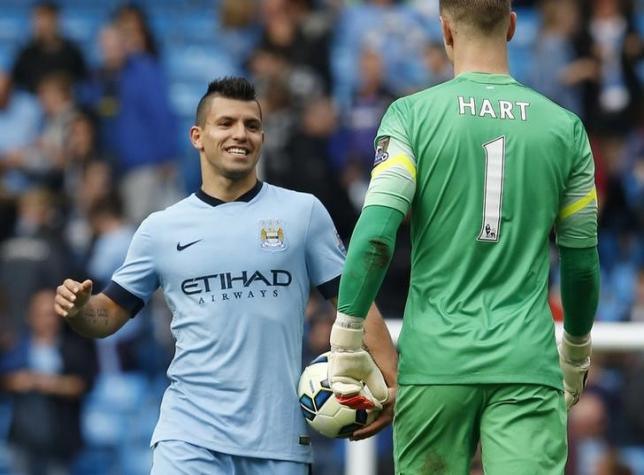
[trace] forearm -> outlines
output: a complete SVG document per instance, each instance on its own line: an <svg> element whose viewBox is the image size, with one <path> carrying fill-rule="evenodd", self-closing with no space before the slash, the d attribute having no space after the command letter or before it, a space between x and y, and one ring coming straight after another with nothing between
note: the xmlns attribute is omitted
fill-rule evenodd
<svg viewBox="0 0 644 475"><path fill-rule="evenodd" d="M0 380L0 389L10 392L18 393L35 392L51 395L70 398L77 398L87 390L87 384L81 377L74 375L55 375L45 374L29 370L20 370L3 376Z"/></svg>
<svg viewBox="0 0 644 475"><path fill-rule="evenodd" d="M119 306L106 295L100 293L91 297L89 301L82 307L78 311L75 315L66 317L66 322L78 333L83 336L91 338L104 338L116 332L127 320L128 316L123 308Z"/></svg>
<svg viewBox="0 0 644 475"><path fill-rule="evenodd" d="M372 305L366 317L364 328L364 344L384 376L387 386L392 387L396 387L397 359L397 352L385 322L381 314L375 305Z"/></svg>
<svg viewBox="0 0 644 475"><path fill-rule="evenodd" d="M352 236L340 286L338 301L338 311L347 315L364 318L367 314L376 296L384 278L394 250L397 230L404 217L400 211L383 206L374 205L366 207L362 213Z"/></svg>
<svg viewBox="0 0 644 475"><path fill-rule="evenodd" d="M560 246L561 288L561 295L564 312L564 330L573 337L580 337L590 333L594 320L599 298L599 259L596 247L577 249Z"/></svg>
<svg viewBox="0 0 644 475"><path fill-rule="evenodd" d="M80 397L87 389L87 385L81 377L74 375L39 375L35 386L38 391L42 393L72 399Z"/></svg>

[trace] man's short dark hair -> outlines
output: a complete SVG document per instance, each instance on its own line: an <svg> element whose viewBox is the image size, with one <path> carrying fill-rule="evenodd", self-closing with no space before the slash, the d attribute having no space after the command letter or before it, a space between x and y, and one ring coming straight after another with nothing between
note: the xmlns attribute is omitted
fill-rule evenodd
<svg viewBox="0 0 644 475"><path fill-rule="evenodd" d="M59 15L59 8L58 4L52 1L41 1L36 3L32 7L32 11L40 11L48 13L52 15Z"/></svg>
<svg viewBox="0 0 644 475"><path fill-rule="evenodd" d="M511 12L511 0L440 0L439 4L441 14L446 11L455 23L466 23L472 26L477 30L483 33L490 33L498 29L508 19Z"/></svg>
<svg viewBox="0 0 644 475"><path fill-rule="evenodd" d="M62 70L55 70L44 75L37 83L37 89L44 85L53 86L61 93L67 97L71 97L73 93L73 79L68 73Z"/></svg>
<svg viewBox="0 0 644 475"><path fill-rule="evenodd" d="M122 218L124 215L124 206L123 201L119 194L114 191L107 196L98 200L91 205L88 211L88 215L92 218L103 216L108 216L116 218Z"/></svg>
<svg viewBox="0 0 644 475"><path fill-rule="evenodd" d="M260 110L260 118L261 116L261 108L256 97L256 92L253 84L243 77L224 77L216 80L209 83L207 91L200 100L197 107L196 114L195 124L201 127L204 125L208 111L208 107L211 98L216 96L243 101L256 101Z"/></svg>

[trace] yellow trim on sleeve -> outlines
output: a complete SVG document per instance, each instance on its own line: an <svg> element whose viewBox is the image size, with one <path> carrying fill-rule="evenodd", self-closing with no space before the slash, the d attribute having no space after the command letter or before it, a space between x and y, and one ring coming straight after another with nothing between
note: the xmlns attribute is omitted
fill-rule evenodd
<svg viewBox="0 0 644 475"><path fill-rule="evenodd" d="M374 178L389 169L397 166L401 166L408 171L414 181L416 180L416 168L415 164L412 159L408 156L401 153L391 158L378 165L372 170L371 177Z"/></svg>
<svg viewBox="0 0 644 475"><path fill-rule="evenodd" d="M594 186L591 191L583 197L576 201L568 205L561 210L559 214L559 219L563 220L577 213L583 209L589 204L593 201L597 200L597 194Z"/></svg>

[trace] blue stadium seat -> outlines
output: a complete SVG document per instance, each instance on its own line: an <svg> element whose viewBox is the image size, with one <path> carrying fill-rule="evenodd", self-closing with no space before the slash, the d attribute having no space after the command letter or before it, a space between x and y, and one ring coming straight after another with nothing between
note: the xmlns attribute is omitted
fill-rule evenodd
<svg viewBox="0 0 644 475"><path fill-rule="evenodd" d="M167 36L172 36L176 27L176 20L180 15L179 10L157 7L159 8L151 9L147 12L151 28L157 37L161 38Z"/></svg>
<svg viewBox="0 0 644 475"><path fill-rule="evenodd" d="M117 473L123 473L117 465L119 461L114 450L110 448L99 448L90 446L86 446L81 450L76 459L71 471L71 475L111 475Z"/></svg>
<svg viewBox="0 0 644 475"><path fill-rule="evenodd" d="M99 8L111 13L116 7L124 3L123 0L103 0L99 1L77 0L58 0L56 3L60 6L62 15L72 12L78 8L85 8L90 7L95 8Z"/></svg>
<svg viewBox="0 0 644 475"><path fill-rule="evenodd" d="M14 42L0 41L0 71L8 71L12 66L16 54L20 45L19 43Z"/></svg>
<svg viewBox="0 0 644 475"><path fill-rule="evenodd" d="M92 10L66 9L61 16L61 24L64 34L75 40L84 46L88 43L96 42L98 34L102 25L108 21L109 12L105 10Z"/></svg>
<svg viewBox="0 0 644 475"><path fill-rule="evenodd" d="M176 33L179 40L202 43L216 40L216 32L218 25L218 19L215 11L211 9L203 11L197 11L190 13L184 13L175 19L176 25Z"/></svg>
<svg viewBox="0 0 644 475"><path fill-rule="evenodd" d="M193 116L198 102L206 89L207 82L203 81L173 81L170 86L170 101L177 115L181 117L188 117L191 121Z"/></svg>
<svg viewBox="0 0 644 475"><path fill-rule="evenodd" d="M3 6L0 16L0 41L22 42L30 35L30 26L29 9Z"/></svg>
<svg viewBox="0 0 644 475"><path fill-rule="evenodd" d="M241 69L240 65L235 63L225 52L213 45L212 47L192 46L168 49L165 53L165 65L170 79L174 81L178 80L199 81L205 84L216 77L226 75L237 75L241 73Z"/></svg>

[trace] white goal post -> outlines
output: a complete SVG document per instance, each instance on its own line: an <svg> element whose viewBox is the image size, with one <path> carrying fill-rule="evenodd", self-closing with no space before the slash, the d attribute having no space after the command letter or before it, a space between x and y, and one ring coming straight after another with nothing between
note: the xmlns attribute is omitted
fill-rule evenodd
<svg viewBox="0 0 644 475"><path fill-rule="evenodd" d="M597 322L594 326L592 332L593 351L616 351L620 352L644 350L644 323L619 323ZM375 475L377 467L377 454L375 438L372 438L357 442L346 442L346 454L345 475ZM402 320L387 320L387 325L394 341L396 344L402 325ZM563 332L563 327L561 323L557 323L555 329L558 342Z"/></svg>

